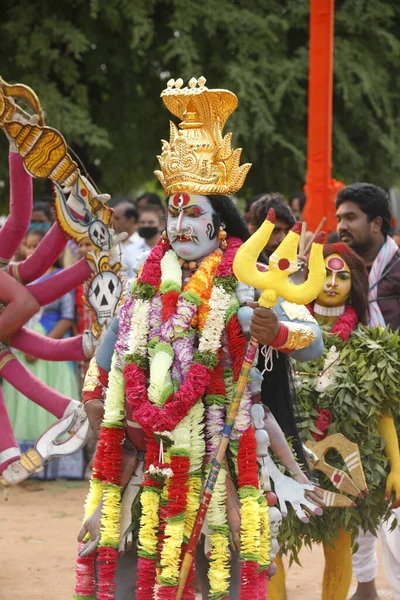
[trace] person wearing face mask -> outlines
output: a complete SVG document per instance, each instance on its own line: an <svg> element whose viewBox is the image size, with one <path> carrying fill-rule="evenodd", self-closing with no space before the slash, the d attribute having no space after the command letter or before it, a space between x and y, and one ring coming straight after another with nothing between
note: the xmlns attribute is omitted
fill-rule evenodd
<svg viewBox="0 0 400 600"><path fill-rule="evenodd" d="M157 207L148 206L141 211L139 215L137 232L141 239L137 243L128 245L124 250L123 261L127 267L126 278L132 278L135 273L135 264L138 258L144 253L148 253L157 243L164 226L164 219L163 212Z"/></svg>
<svg viewBox="0 0 400 600"><path fill-rule="evenodd" d="M28 231L34 229L40 228L42 230L48 231L52 225L54 221L54 216L53 211L51 206L48 202L40 201L33 204L31 220Z"/></svg>

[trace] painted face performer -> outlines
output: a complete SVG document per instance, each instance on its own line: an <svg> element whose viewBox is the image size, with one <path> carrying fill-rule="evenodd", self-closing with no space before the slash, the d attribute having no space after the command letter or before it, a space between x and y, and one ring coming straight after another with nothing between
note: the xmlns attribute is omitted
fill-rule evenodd
<svg viewBox="0 0 400 600"><path fill-rule="evenodd" d="M399 401L398 397L400 348L397 335L381 328L367 329L368 307L368 277L364 262L344 243L325 245L326 282L312 308L319 321L325 326L325 358L299 366L301 385L299 396L299 409L302 423L308 424L302 433L310 440L309 447L315 452L330 434L341 433L358 445L368 488L356 501L356 505L345 509L327 508L324 512L323 524L315 519L305 526L296 519L288 519L284 526L283 537L296 531L296 540L287 550L297 553L301 542L322 542L324 549L326 563L323 582L322 600L346 600L352 576L351 547L359 528L373 532L390 514L388 503L392 490L396 492L393 506L399 506L398 484L400 476L400 460L397 436L392 416L399 413ZM343 460L354 482L359 462L356 453L349 447L343 448L328 461L333 467L331 481L324 475L320 477L321 486L332 491L341 483ZM282 588L269 596L273 598L282 598Z"/></svg>
<svg viewBox="0 0 400 600"><path fill-rule="evenodd" d="M305 323L287 315L279 303L278 312L257 307L253 318L246 301L254 299L254 290L238 282L232 270L236 252L250 235L234 203L225 195L239 190L251 165L240 165L240 150L231 150L230 133L223 138L220 130L237 105L237 97L225 90L208 90L202 77L183 89L181 80L170 82L162 97L169 110L181 119L179 128L171 123L171 142L164 142L158 175L168 198L167 230L141 266L130 294L98 350L86 379L84 400L89 419L96 427L103 418L83 527L78 538L82 543L77 564L76 599L131 598L146 600L154 597L156 584L158 599L176 598L181 557L190 536L200 499L201 489L216 451L227 408L240 373L247 344L248 329L260 342L289 352L313 347L314 357L322 353L321 333L309 314ZM246 388L230 439L227 460L222 464L205 523L207 561L201 551L196 567L201 575L203 598L239 598L258 596L259 589L266 590L266 576L271 554L267 501L263 493L268 481L268 468L260 478L257 460L268 460L268 436L264 429L264 409L254 411L251 403L260 390L260 374L255 372ZM304 486L286 477L294 484L287 489L280 488L282 500L293 504L302 516L302 506L318 513L318 508L304 497ZM192 568L183 597L195 598ZM240 550L240 568L232 569L232 583L229 589L230 555L236 561ZM232 517L232 496L240 508ZM284 456L287 449L284 440L277 452ZM132 541L132 529L137 529L137 540ZM126 553L117 561L118 549ZM97 585L94 579L97 559Z"/></svg>

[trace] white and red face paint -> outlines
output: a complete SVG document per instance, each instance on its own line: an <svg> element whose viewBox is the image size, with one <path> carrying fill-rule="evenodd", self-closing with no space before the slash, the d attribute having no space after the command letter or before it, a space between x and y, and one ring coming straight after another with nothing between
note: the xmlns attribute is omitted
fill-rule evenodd
<svg viewBox="0 0 400 600"><path fill-rule="evenodd" d="M215 212L210 202L206 196L196 195L192 195L181 193L170 197L168 207L167 230L168 238L172 247L179 257L187 261L195 261L204 258L213 252L219 246L219 241L213 219Z"/></svg>

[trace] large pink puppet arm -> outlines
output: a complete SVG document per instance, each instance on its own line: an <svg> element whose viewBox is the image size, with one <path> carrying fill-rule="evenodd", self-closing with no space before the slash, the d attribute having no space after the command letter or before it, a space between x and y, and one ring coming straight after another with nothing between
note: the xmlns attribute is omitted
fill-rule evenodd
<svg viewBox="0 0 400 600"><path fill-rule="evenodd" d="M0 473L11 463L17 460L20 456L20 452L12 430L11 422L10 422L2 389L0 388Z"/></svg>
<svg viewBox="0 0 400 600"><path fill-rule="evenodd" d="M26 284L36 280L45 273L46 273L60 255L68 242L68 238L56 222L41 241L33 253L26 259L19 263L11 263L8 268L9 273L18 280Z"/></svg>
<svg viewBox="0 0 400 600"><path fill-rule="evenodd" d="M0 316L0 340L3 340L21 328L33 315L37 313L40 308L39 302L26 288L5 272L0 270L0 302L6 305Z"/></svg>
<svg viewBox="0 0 400 600"><path fill-rule="evenodd" d="M48 411L58 418L63 417L69 410L74 408L76 402L57 392L46 385L38 379L16 359L12 353L3 345L0 346L0 376L11 384L23 394ZM18 460L20 456L20 452L12 430L6 407L2 390L0 389L0 475L8 465Z"/></svg>
<svg viewBox="0 0 400 600"><path fill-rule="evenodd" d="M1 260L8 262L13 256L18 247L21 243L28 229L31 217L33 196L32 191L32 179L24 168L22 159L20 155L14 152L10 152L9 157L10 179L10 213L4 225L0 230Z"/></svg>
<svg viewBox="0 0 400 600"><path fill-rule="evenodd" d="M10 350L3 345L0 352L0 376L7 381L22 394L58 418L62 417L69 406L77 403L66 396L54 390L42 382L17 360Z"/></svg>
<svg viewBox="0 0 400 600"><path fill-rule="evenodd" d="M85 353L85 346L82 335L63 339L54 339L40 334L25 327L11 336L9 343L12 347L36 358L51 361L83 361L90 357L90 352Z"/></svg>
<svg viewBox="0 0 400 600"><path fill-rule="evenodd" d="M67 293L73 290L79 285L91 277L92 271L86 259L82 259L75 264L52 276L50 285L47 279L41 282L28 285L27 288L39 302L40 306L44 306L52 302Z"/></svg>

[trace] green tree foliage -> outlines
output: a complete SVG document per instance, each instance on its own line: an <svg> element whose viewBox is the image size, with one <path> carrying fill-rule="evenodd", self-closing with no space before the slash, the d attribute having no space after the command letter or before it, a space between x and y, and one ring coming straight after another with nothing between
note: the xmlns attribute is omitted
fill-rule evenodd
<svg viewBox="0 0 400 600"><path fill-rule="evenodd" d="M68 0L56 3L49 0L3 0L0 30L0 73L7 82L25 82L36 91L46 112L47 123L59 129L80 156L102 190L115 194L129 193L152 180L161 138L167 138L169 114L158 96L170 77L206 76L209 87L225 87L237 93L241 104L226 128L234 130L234 144L244 147L243 158L253 163L243 195L270 190L278 190L288 194L300 188L304 180L306 161L309 8L307 0L114 0ZM396 180L399 161L400 77L398 73L400 50L400 4L392 0L337 0L335 26L334 135L334 176L345 181L369 180L388 187ZM7 180L6 143L2 140L0 179Z"/></svg>

